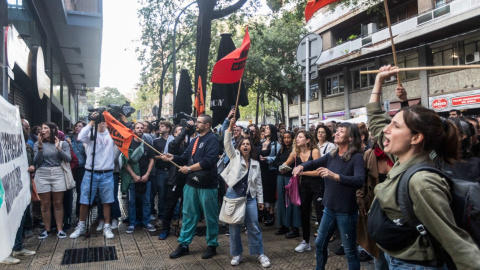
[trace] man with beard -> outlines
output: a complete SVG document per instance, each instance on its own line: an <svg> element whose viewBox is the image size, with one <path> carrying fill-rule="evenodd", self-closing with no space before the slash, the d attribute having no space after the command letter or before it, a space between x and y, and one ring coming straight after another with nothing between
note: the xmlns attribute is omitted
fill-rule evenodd
<svg viewBox="0 0 480 270"><path fill-rule="evenodd" d="M151 149L138 138L142 138L144 129L144 124L140 122L136 122L133 126L133 131L136 136L131 142L129 150L129 158L128 162L124 164L124 168L133 182L130 182L128 189L129 195L128 209L129 217L129 226L126 231L126 233L133 233L135 225L142 223L144 230L155 231L155 227L150 224L151 204L150 200L151 190L151 184L149 178L154 166L154 160L155 156L153 150ZM142 219L140 223L136 219L136 206L135 204L137 195L142 202ZM122 179L123 181L128 179Z"/></svg>
<svg viewBox="0 0 480 270"><path fill-rule="evenodd" d="M207 232L206 239L208 244L207 248L202 256L203 259L208 259L216 255L216 248L218 245L218 177L216 165L218 159L219 147L218 139L210 129L213 121L211 116L205 114L198 117L196 124L196 130L199 136L191 141L186 151L180 156L175 156L171 154L167 154L162 157L166 161L173 161L179 164L188 164L181 167L178 171L187 175L187 183L184 188L184 192L182 228L178 239L179 245L175 251L170 254L170 258L177 258L189 254L189 249L188 245L192 242L196 230L197 224L203 212L207 225Z"/></svg>

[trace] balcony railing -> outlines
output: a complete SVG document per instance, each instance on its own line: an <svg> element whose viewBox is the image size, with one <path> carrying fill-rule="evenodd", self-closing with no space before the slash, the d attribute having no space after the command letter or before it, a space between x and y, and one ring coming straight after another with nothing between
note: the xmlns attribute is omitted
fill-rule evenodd
<svg viewBox="0 0 480 270"><path fill-rule="evenodd" d="M480 10L480 0L454 0L456 1L451 1L446 4L431 10L405 20L396 24L392 25L392 31L394 36L398 36L412 31L416 31L421 28L431 25L452 16L458 15L474 9ZM370 35L349 41L322 52L317 64L320 65L341 57L349 53L358 51L363 48L372 44L377 44L389 39L390 37L388 28L384 28Z"/></svg>
<svg viewBox="0 0 480 270"><path fill-rule="evenodd" d="M65 9L70 12L71 11L75 12L88 13L101 13L101 0L62 0L64 1Z"/></svg>

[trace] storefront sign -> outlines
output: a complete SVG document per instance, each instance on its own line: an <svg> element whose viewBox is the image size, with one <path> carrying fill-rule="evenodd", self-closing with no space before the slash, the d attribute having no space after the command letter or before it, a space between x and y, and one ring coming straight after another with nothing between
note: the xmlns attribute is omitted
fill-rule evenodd
<svg viewBox="0 0 480 270"><path fill-rule="evenodd" d="M34 81L36 81L38 90L39 98L42 99L44 95L50 98L50 83L51 83L50 79L45 72L45 64L43 51L41 47L33 47L32 57L31 72Z"/></svg>
<svg viewBox="0 0 480 270"><path fill-rule="evenodd" d="M18 32L12 24L7 27L7 35L5 47L6 54L7 64L12 70L15 64L30 77L31 77L29 70L29 66L30 50Z"/></svg>
<svg viewBox="0 0 480 270"><path fill-rule="evenodd" d="M480 108L480 89L474 89L476 90L464 91L466 92L455 93L438 96L433 97L429 97L429 107L439 112L448 111L452 109L456 109L460 110L463 109Z"/></svg>
<svg viewBox="0 0 480 270"><path fill-rule="evenodd" d="M476 104L480 103L480 95L475 95L471 96L467 96L455 98L452 99L452 106L459 106L472 104Z"/></svg>
<svg viewBox="0 0 480 270"><path fill-rule="evenodd" d="M446 99L444 98L437 98L439 99L435 99L432 103L432 107L435 109L442 109L447 107L448 105L448 103Z"/></svg>

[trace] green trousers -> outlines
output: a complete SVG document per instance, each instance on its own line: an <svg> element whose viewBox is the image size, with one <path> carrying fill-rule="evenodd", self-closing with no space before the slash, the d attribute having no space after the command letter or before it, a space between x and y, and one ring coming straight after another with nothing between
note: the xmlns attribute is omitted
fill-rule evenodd
<svg viewBox="0 0 480 270"><path fill-rule="evenodd" d="M218 215L219 211L218 206L218 189L199 189L191 187L187 184L184 188L183 194L182 227L178 241L181 245L189 245L192 241L196 231L197 224L201 216L202 212L204 213L206 224L207 225L206 238L208 246L218 246Z"/></svg>

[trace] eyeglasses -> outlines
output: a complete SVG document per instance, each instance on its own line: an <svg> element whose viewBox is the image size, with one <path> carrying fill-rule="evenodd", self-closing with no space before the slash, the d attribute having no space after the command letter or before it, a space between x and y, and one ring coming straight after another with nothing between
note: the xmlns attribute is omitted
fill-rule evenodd
<svg viewBox="0 0 480 270"><path fill-rule="evenodd" d="M198 121L195 122L198 124L204 124L204 122Z"/></svg>

